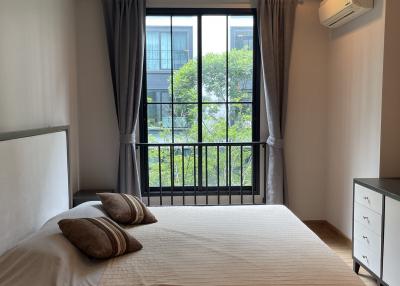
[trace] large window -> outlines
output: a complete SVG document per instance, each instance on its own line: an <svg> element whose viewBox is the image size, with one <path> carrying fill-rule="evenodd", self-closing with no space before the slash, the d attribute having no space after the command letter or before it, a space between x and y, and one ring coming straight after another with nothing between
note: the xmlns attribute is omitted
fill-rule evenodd
<svg viewBox="0 0 400 286"><path fill-rule="evenodd" d="M259 117L258 90L256 85L258 73L255 45L255 12L248 10L198 10L194 13L177 9L173 11L149 9L146 19L146 54L142 128L141 141L151 143L192 143L188 146L163 146L156 148L149 147L141 157L146 168L145 190L161 187L170 188L172 177L174 187L185 186L202 186L206 180L208 186L227 186L229 178L231 186L243 185L248 187L256 184L255 173L257 166L255 159L257 151L251 145L239 148L223 145L219 148L208 148L205 153L204 147L192 145L198 142L218 143L223 142L252 142L258 140L258 125ZM230 174L228 179L228 153ZM203 170L207 160L207 172ZM174 153L171 157L171 147Z"/></svg>

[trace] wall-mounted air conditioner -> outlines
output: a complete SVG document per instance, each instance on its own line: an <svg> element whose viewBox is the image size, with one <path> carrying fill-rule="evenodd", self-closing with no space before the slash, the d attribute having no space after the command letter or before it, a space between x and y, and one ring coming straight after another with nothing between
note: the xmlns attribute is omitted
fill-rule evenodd
<svg viewBox="0 0 400 286"><path fill-rule="evenodd" d="M369 11L373 8L374 2L373 0L325 0L321 2L319 10L319 17L322 24L330 28L335 28L345 24L359 16Z"/></svg>

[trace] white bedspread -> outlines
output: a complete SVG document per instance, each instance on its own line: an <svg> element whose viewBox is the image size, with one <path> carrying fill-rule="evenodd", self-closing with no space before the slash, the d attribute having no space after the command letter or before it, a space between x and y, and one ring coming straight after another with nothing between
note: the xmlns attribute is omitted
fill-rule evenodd
<svg viewBox="0 0 400 286"><path fill-rule="evenodd" d="M98 202L92 202L80 206L49 221L40 232L27 239L0 258L0 285L27 285L31 286L62 285L100 285L107 286L130 285L271 285L363 285L351 269L296 217L284 206L240 206L218 207L159 207L150 209L160 221L156 224L136 226L128 229L144 246L141 251L102 262L91 260L85 257L62 236L56 223L63 217L91 217L103 215Z"/></svg>
<svg viewBox="0 0 400 286"><path fill-rule="evenodd" d="M293 214L284 206L229 206L227 207L173 207L151 208L160 222L153 225L135 227L128 231L143 243L143 250L133 254L110 260L102 279L101 285L228 285L363 285L359 279L345 263L337 256Z"/></svg>

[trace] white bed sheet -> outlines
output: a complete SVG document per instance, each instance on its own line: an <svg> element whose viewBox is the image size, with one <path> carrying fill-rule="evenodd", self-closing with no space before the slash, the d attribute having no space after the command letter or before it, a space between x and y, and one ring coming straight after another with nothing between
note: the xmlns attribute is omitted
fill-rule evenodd
<svg viewBox="0 0 400 286"><path fill-rule="evenodd" d="M102 285L240 285L363 285L360 280L345 263L290 211L284 206L264 206L166 207L151 209L159 220L157 224L135 227L129 230L143 245L143 250L133 254L110 260L101 281Z"/></svg>

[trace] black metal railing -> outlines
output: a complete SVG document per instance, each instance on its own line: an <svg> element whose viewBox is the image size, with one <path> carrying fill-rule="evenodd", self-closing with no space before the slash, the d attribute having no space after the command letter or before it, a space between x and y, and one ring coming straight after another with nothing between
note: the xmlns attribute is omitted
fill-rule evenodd
<svg viewBox="0 0 400 286"><path fill-rule="evenodd" d="M266 190L266 178L265 174L267 158L267 144L263 142L223 142L219 143L137 143L136 147L139 151L141 165L140 166L142 189L142 195L148 205L226 205L261 204L265 202Z"/></svg>

